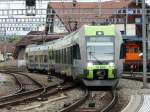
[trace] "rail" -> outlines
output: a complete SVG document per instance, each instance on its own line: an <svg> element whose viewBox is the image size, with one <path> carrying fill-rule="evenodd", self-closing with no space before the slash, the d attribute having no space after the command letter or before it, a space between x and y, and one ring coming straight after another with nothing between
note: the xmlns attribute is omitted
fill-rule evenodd
<svg viewBox="0 0 150 112"><path fill-rule="evenodd" d="M16 76L17 75L12 74L7 72L7 74L8 74L14 77L16 81L19 86L19 89L13 93L9 94L10 95L0 97L0 101L1 101L7 97L9 97L15 94L17 94L24 90L23 85L20 81Z"/></svg>
<svg viewBox="0 0 150 112"><path fill-rule="evenodd" d="M116 89L112 89L114 90L111 90L112 94L112 98L113 97L111 101L106 107L101 110L97 110L97 112L109 112L114 106L118 100L118 95L116 91Z"/></svg>
<svg viewBox="0 0 150 112"><path fill-rule="evenodd" d="M46 92L46 88L38 82L27 75L23 74L21 74L29 78L39 86L39 88L37 89L32 90L24 92L13 94L6 97L3 97L1 100L0 104L0 108L1 108L7 105L13 105L23 101L37 99L35 98L42 97L42 95ZM18 72L17 74L19 74Z"/></svg>
<svg viewBox="0 0 150 112"><path fill-rule="evenodd" d="M85 91L85 95L79 100L76 102L75 102L69 106L59 111L62 112L69 112L73 110L77 107L84 103L89 96L89 92L86 88L84 91Z"/></svg>
<svg viewBox="0 0 150 112"><path fill-rule="evenodd" d="M133 75L125 74L127 75L123 74L121 77L121 78L126 79L139 81L143 81L143 76L135 73ZM147 76L147 81L150 82L150 76Z"/></svg>

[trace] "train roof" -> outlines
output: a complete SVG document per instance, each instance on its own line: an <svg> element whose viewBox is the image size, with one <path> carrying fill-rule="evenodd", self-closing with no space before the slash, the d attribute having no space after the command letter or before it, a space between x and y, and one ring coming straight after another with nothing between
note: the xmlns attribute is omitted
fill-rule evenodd
<svg viewBox="0 0 150 112"><path fill-rule="evenodd" d="M103 35L112 36L116 35L115 34L115 25L111 24L113 25L103 25L97 26L85 25L84 28L85 36L93 36L97 35L98 30L99 31L103 32Z"/></svg>
<svg viewBox="0 0 150 112"><path fill-rule="evenodd" d="M64 36L64 38L58 39L53 41L47 42L42 45L30 45L28 46L26 51L28 51L29 48L31 52L32 51L37 51L38 49L43 50L47 50L49 48L57 49L70 46L79 42L79 38L82 38L84 35L84 37L95 36L97 35L97 32L103 32L104 37L105 35L110 36L114 36L115 34L115 25L101 25L97 26L89 25L83 25L81 28L73 32L68 35Z"/></svg>
<svg viewBox="0 0 150 112"><path fill-rule="evenodd" d="M69 45L68 46L72 44L78 43L79 39L78 41L78 38L82 38L83 35L84 37L88 36L86 37L91 36L96 36L97 34L97 32L103 32L104 37L105 35L108 36L114 36L115 34L115 25L103 25L97 26L89 25L85 25L83 26L79 29L74 32L73 32L68 35L64 36L65 37L57 40L55 40L54 39L53 44L54 45L50 47L57 47L65 45ZM47 43L50 44L52 43L52 42L49 42L51 43ZM63 41L60 41L61 40Z"/></svg>

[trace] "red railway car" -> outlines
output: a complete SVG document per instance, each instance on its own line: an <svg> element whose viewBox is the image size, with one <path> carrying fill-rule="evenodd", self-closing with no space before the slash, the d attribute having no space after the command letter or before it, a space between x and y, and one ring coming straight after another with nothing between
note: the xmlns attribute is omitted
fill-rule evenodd
<svg viewBox="0 0 150 112"><path fill-rule="evenodd" d="M122 45L121 50L122 54L121 52L121 58L124 59L123 67L123 71L131 71L138 72L142 71L142 57L141 40L140 42L134 41L127 41L129 42L124 42ZM148 68L149 70L149 65Z"/></svg>
<svg viewBox="0 0 150 112"><path fill-rule="evenodd" d="M135 42L128 42L124 44L124 50L125 48L124 53L124 71L130 71L132 69L134 71L141 71L142 69L142 54L140 48L140 44Z"/></svg>

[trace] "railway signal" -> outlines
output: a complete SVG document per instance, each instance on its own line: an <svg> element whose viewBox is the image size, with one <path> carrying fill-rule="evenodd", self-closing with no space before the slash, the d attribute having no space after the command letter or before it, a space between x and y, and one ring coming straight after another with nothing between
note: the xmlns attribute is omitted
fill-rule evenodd
<svg viewBox="0 0 150 112"><path fill-rule="evenodd" d="M36 0L26 0L26 15L29 16L34 16L36 11Z"/></svg>

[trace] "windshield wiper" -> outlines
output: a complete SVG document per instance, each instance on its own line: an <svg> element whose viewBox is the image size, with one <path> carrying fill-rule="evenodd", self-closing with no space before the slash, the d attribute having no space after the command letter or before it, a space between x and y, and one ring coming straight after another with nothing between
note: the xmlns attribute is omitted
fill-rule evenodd
<svg viewBox="0 0 150 112"><path fill-rule="evenodd" d="M102 62L97 59L92 53L96 53L94 52L89 52L89 55L93 57L99 64L102 64Z"/></svg>
<svg viewBox="0 0 150 112"><path fill-rule="evenodd" d="M106 54L114 54L112 53L103 53Z"/></svg>

